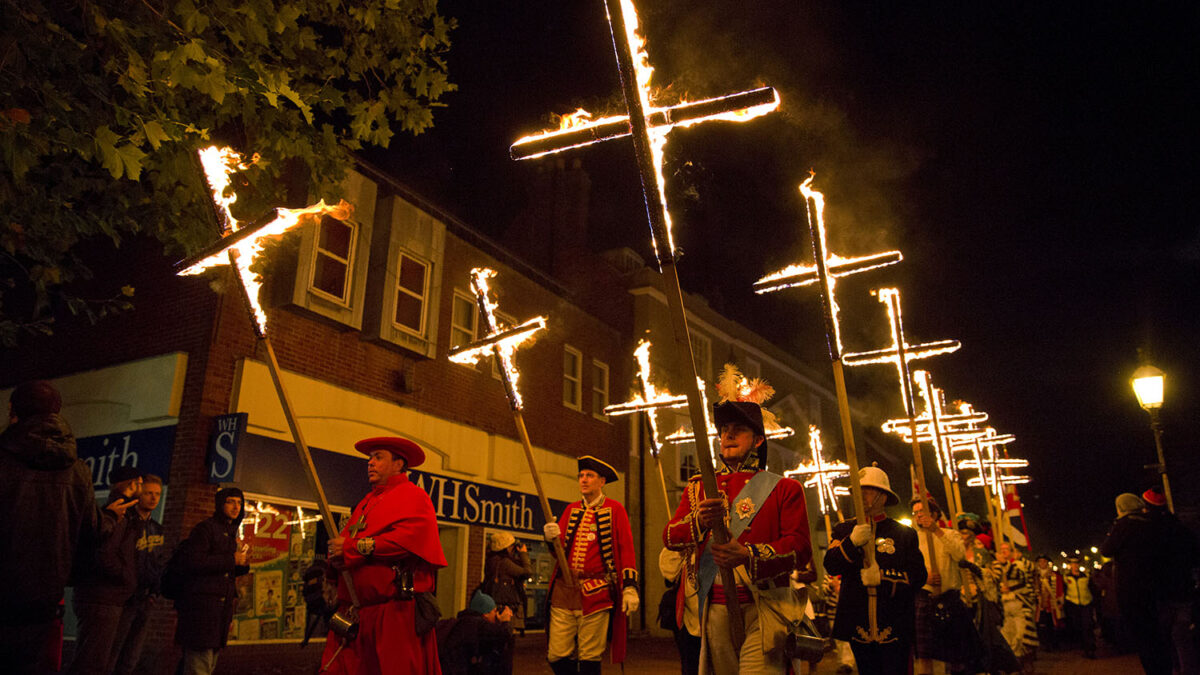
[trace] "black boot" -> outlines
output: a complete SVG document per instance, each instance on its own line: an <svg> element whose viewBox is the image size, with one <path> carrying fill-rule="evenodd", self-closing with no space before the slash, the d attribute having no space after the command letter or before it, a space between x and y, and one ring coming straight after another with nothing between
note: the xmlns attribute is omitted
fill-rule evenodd
<svg viewBox="0 0 1200 675"><path fill-rule="evenodd" d="M594 661L584 660L579 662L579 675L600 675L601 671L601 660Z"/></svg>
<svg viewBox="0 0 1200 675"><path fill-rule="evenodd" d="M566 658L548 662L554 675L577 675L580 671L578 660Z"/></svg>

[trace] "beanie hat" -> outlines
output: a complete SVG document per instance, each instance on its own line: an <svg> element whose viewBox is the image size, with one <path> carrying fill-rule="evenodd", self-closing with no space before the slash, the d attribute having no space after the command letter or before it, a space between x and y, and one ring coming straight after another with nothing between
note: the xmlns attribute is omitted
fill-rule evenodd
<svg viewBox="0 0 1200 675"><path fill-rule="evenodd" d="M109 480L110 486L136 479L142 477L142 472L132 465L122 465L113 469L109 475Z"/></svg>
<svg viewBox="0 0 1200 675"><path fill-rule="evenodd" d="M1142 500L1148 505L1161 508L1167 505L1165 495L1160 486L1155 485L1147 489L1142 495Z"/></svg>
<svg viewBox="0 0 1200 675"><path fill-rule="evenodd" d="M1137 495L1130 493L1124 493L1115 498L1115 506L1119 518L1129 514L1140 512L1145 506L1144 502Z"/></svg>
<svg viewBox="0 0 1200 675"><path fill-rule="evenodd" d="M514 544L516 540L513 534L505 532L496 532L491 534L489 548L490 551L499 551L505 549Z"/></svg>
<svg viewBox="0 0 1200 675"><path fill-rule="evenodd" d="M468 609L482 615L490 612L496 609L496 603L490 595L486 594L481 591L477 591L472 598Z"/></svg>

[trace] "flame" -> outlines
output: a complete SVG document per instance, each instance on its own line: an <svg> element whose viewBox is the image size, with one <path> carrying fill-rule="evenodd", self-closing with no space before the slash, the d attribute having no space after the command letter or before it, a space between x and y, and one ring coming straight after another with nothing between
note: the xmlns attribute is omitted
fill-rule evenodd
<svg viewBox="0 0 1200 675"><path fill-rule="evenodd" d="M966 445L974 458L958 462L958 468L962 470L974 470L978 472L978 476L968 479L967 485L973 487L986 487L993 495L1000 496L1005 485L1026 483L1030 480L1028 476L1017 476L1005 474L1000 472L1029 466L1028 460L998 456L995 448L1015 441L1015 436L1008 434L1000 435L990 426L983 437L975 439Z"/></svg>
<svg viewBox="0 0 1200 675"><path fill-rule="evenodd" d="M178 275L196 275L219 265L232 264L241 280L256 323L256 332L264 335L268 322L266 314L258 298L263 280L250 269L262 251L267 239L281 235L310 218L328 215L340 220L348 219L353 210L353 206L341 199L337 205L329 206L322 200L316 204L302 209L276 208L276 218L250 235L180 271ZM224 215L229 233L236 232L246 226L232 215L231 207L238 196L230 190L230 176L233 171L246 169L248 164L242 163L239 154L227 147L209 146L198 153L215 203Z"/></svg>
<svg viewBox="0 0 1200 675"><path fill-rule="evenodd" d="M634 394L629 402L607 406L604 410L605 415L617 416L645 411L650 428L651 446L651 455L657 458L661 451L661 446L658 441L658 409L687 407L687 398L683 395L672 395L668 391L656 389L651 379L649 351L652 345L649 341L642 339L633 353L638 364L638 377L640 392Z"/></svg>
<svg viewBox="0 0 1200 675"><path fill-rule="evenodd" d="M773 415L769 417L764 413L764 431L766 439L777 439L789 437L795 434L794 429L780 425ZM713 424L711 420L705 387L705 383L701 378L697 378L698 387L701 394L703 408L705 415L705 424L708 430L708 439L715 439L719 437L719 432ZM673 444L681 444L695 441L695 436L689 425L685 425L666 437L667 441ZM713 458L714 466L718 455L714 454ZM768 412L764 408L763 413Z"/></svg>
<svg viewBox="0 0 1200 675"><path fill-rule="evenodd" d="M472 286L482 310L489 333L482 339L485 341L504 332L512 332L509 337L452 353L449 358L452 362L469 365L474 365L481 358L488 355L494 355L499 361L501 374L508 386L507 391L511 392L513 406L517 409L521 409L522 401L518 387L520 374L515 365L514 357L517 348L532 338L534 334L546 327L546 317L539 316L529 320L510 330L504 330L497 320L495 314L499 305L491 300L488 279L496 275L495 271L489 268L475 268L471 270Z"/></svg>
<svg viewBox="0 0 1200 675"><path fill-rule="evenodd" d="M828 462L822 458L823 445L820 436L820 429L815 425L809 425L809 444L813 460L809 462L802 462L797 468L784 473L786 477L801 476L808 476L802 486L809 488L816 486L820 511L824 514L838 510L837 497L850 495L850 490L846 487L834 485L834 480L850 476L850 468L848 464L838 461Z"/></svg>

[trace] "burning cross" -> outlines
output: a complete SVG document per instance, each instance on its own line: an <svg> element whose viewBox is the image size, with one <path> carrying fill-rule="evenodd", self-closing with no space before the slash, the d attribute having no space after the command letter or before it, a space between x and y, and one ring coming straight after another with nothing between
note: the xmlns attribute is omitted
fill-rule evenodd
<svg viewBox="0 0 1200 675"><path fill-rule="evenodd" d="M537 332L546 327L546 318L541 315L512 328L501 328L495 316L497 304L491 301L488 279L496 275L496 271L486 268L476 268L471 271L471 285L488 332L485 337L477 341L450 351L449 358L452 362L463 364L474 364L485 355L494 355L498 361L500 373L511 408L515 412L522 409L522 401L517 385L519 374L513 359L516 348Z"/></svg>
<svg viewBox="0 0 1200 675"><path fill-rule="evenodd" d="M815 175L811 175L799 188L810 212L810 232L815 264L807 265L795 264L761 278L753 284L755 294L762 294L817 283L821 286L832 323L830 327L836 351L834 355L840 357L843 350L840 334L839 311L835 296L835 286L838 278L898 263L902 260L902 252L895 250L853 258L844 258L829 251L826 236L826 229L823 217L824 203L823 194L810 188Z"/></svg>
<svg viewBox="0 0 1200 675"><path fill-rule="evenodd" d="M683 395L672 395L666 391L658 391L650 380L650 364L649 351L652 343L642 339L634 353L639 366L638 375L639 393L630 401L605 407L604 414L611 416L621 416L645 411L650 433L652 457L658 458L661 451L661 446L658 440L657 416L659 409L683 407L687 405L687 397Z"/></svg>
<svg viewBox="0 0 1200 675"><path fill-rule="evenodd" d="M836 479L850 476L850 468L848 464L836 461L830 462L822 458L823 447L819 428L815 425L809 425L809 444L813 460L808 463L802 463L795 469L784 472L786 477L802 476L807 478L803 484L805 488L817 487L819 508L822 514L840 510L837 505L837 497L850 495L849 488L833 485Z"/></svg>
<svg viewBox="0 0 1200 675"><path fill-rule="evenodd" d="M663 156L668 134L674 129L711 121L746 121L778 109L780 100L774 88L765 87L730 95L668 107L656 107L651 97L650 80L653 70L650 65L643 38L639 35L637 14L631 0L605 0L606 8L616 56L624 90L627 114L579 122L581 115L564 117L564 128L539 133L519 139L509 148L513 159L529 159L626 136L632 136L646 202L654 251L660 266L675 259L675 248L663 185Z"/></svg>
<svg viewBox="0 0 1200 675"><path fill-rule="evenodd" d="M905 339L899 292L896 288L884 288L872 292L887 308L892 341L892 345L884 349L845 354L844 361L847 366L856 366L891 363L896 365L903 400L906 412L910 415L915 415L912 381L909 370L909 362L956 351L962 346L958 340L942 340L923 344L909 345Z"/></svg>
<svg viewBox="0 0 1200 675"><path fill-rule="evenodd" d="M1028 460L998 456L996 448L1015 441L1015 436L1011 434L999 435L994 429L989 427L984 435L965 444L974 458L958 462L958 468L962 470L974 470L978 472L978 476L968 479L967 485L971 487L983 487L998 497L1003 493L1004 485L1029 483L1029 476L1009 475L1003 472L1017 468L1023 468L1029 465Z"/></svg>
<svg viewBox="0 0 1200 675"><path fill-rule="evenodd" d="M915 417L918 442L927 442L933 445L937 456L939 471L954 481L958 479L953 456L954 446L984 434L977 426L988 420L988 413L974 411L970 404L960 403L960 413L946 413L943 390L933 387L931 375L927 371L918 370L913 373L919 393L925 404L923 413ZM887 420L881 427L884 432L897 434L907 443L912 443L912 426L908 418Z"/></svg>
<svg viewBox="0 0 1200 675"><path fill-rule="evenodd" d="M211 146L200 151L200 158L221 226L223 237L205 250L178 263L176 267L178 275L194 275L216 266L228 264L235 269L251 311L252 322L256 335L261 338L266 334L267 317L258 300L262 281L250 268L262 251L266 239L278 236L314 217L329 215L340 220L348 218L353 208L346 202L341 200L337 206L327 206L323 200L314 205L301 209L277 208L273 219L249 224L242 223L233 216L231 208L238 196L229 191L230 183L229 176L234 170L247 168L232 148Z"/></svg>

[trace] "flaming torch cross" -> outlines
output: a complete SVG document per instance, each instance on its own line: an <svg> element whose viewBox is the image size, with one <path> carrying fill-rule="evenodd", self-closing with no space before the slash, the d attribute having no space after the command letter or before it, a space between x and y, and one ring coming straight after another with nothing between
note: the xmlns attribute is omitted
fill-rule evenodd
<svg viewBox="0 0 1200 675"><path fill-rule="evenodd" d="M990 426L983 434L962 445L971 452L972 458L958 462L957 468L961 470L975 470L978 475L967 480L968 487L981 487L989 513L993 515L996 531L1002 542L1005 535L1002 520L1005 508L1002 502L1005 485L1027 483L1030 479L1026 476L1007 475L1006 471L1010 469L1028 467L1028 460L1002 457L995 450L1016 440L1013 434L999 434Z"/></svg>
<svg viewBox="0 0 1200 675"><path fill-rule="evenodd" d="M449 358L452 362L471 365L477 363L480 358L490 355L496 358L500 375L531 474L537 491L545 522L549 523L556 522L543 487L522 413L523 403L517 384L519 377L514 361L515 349L546 326L546 317L538 316L515 327L507 328L501 327L496 317L497 304L491 300L488 279L496 275L496 271L486 268L476 268L471 271L471 286L488 333L481 340L450 350ZM560 541L555 540L554 547L559 567L567 584L573 587L575 582Z"/></svg>
<svg viewBox="0 0 1200 675"><path fill-rule="evenodd" d="M676 268L676 256L663 184L663 152L669 131L685 123L679 119L686 116L689 124L720 120L743 120L775 110L780 102L774 90L769 90L769 101L766 92L718 98L696 104L690 111L653 107L650 90L651 67L638 28L636 11L631 0L604 0L626 109L626 116L601 120L615 132L611 135L597 130L585 130L583 140L563 133L552 139L540 139L538 148L526 155L519 147L526 144L519 140L513 150L513 156L536 156L560 148L577 147L616 136L630 135L641 181L654 252L666 284L666 294L681 371L691 376L684 378L689 411L694 429L707 428L699 389L694 383L697 378L685 311ZM719 494L709 443L696 443L705 494L713 498ZM727 593L732 643L739 649L745 639L742 612L735 593ZM722 521L713 528L712 540L720 545L729 541L729 531ZM724 588L735 588L736 582L732 569L720 568Z"/></svg>
<svg viewBox="0 0 1200 675"><path fill-rule="evenodd" d="M830 512L836 512L838 519L842 521L842 514L836 498L843 496L847 496L851 493L847 487L834 485L834 480L850 476L850 466L844 462L824 460L822 456L823 447L820 429L815 425L809 425L809 445L812 456L812 462L802 463L796 468L785 472L786 477L801 477L805 479L803 486L807 488L816 487L819 507L825 521L827 536L831 538L832 529Z"/></svg>
<svg viewBox="0 0 1200 675"><path fill-rule="evenodd" d="M671 508L660 457L662 447L658 440L658 410L683 407L688 405L687 397L683 395L673 395L666 391L658 391L650 379L650 359L649 352L651 345L650 341L640 340L634 354L639 367L637 375L639 393L630 401L605 407L603 412L609 416L620 416L644 412L650 440L650 447L657 469L665 505L670 516Z"/></svg>
<svg viewBox="0 0 1200 675"><path fill-rule="evenodd" d="M222 237L205 250L176 264L175 268L179 276L194 275L216 266L227 265L232 267L248 306L254 331L266 352L269 371L288 425L307 480L316 497L322 522L330 539L337 537L336 522L282 380L280 368L267 332L268 319L259 301L262 280L250 269L269 238L276 237L314 218L326 215L343 220L349 217L351 206L342 200L337 206L326 205L324 201L302 209L277 208L273 217L249 224L242 223L234 217L231 208L237 197L230 189L230 173L247 167L232 148L212 146L199 151L200 161L210 189L216 224ZM339 613L330 620L343 640L343 645L354 638L357 632L357 610L359 606L356 591L348 570L342 570L352 607L349 617Z"/></svg>

